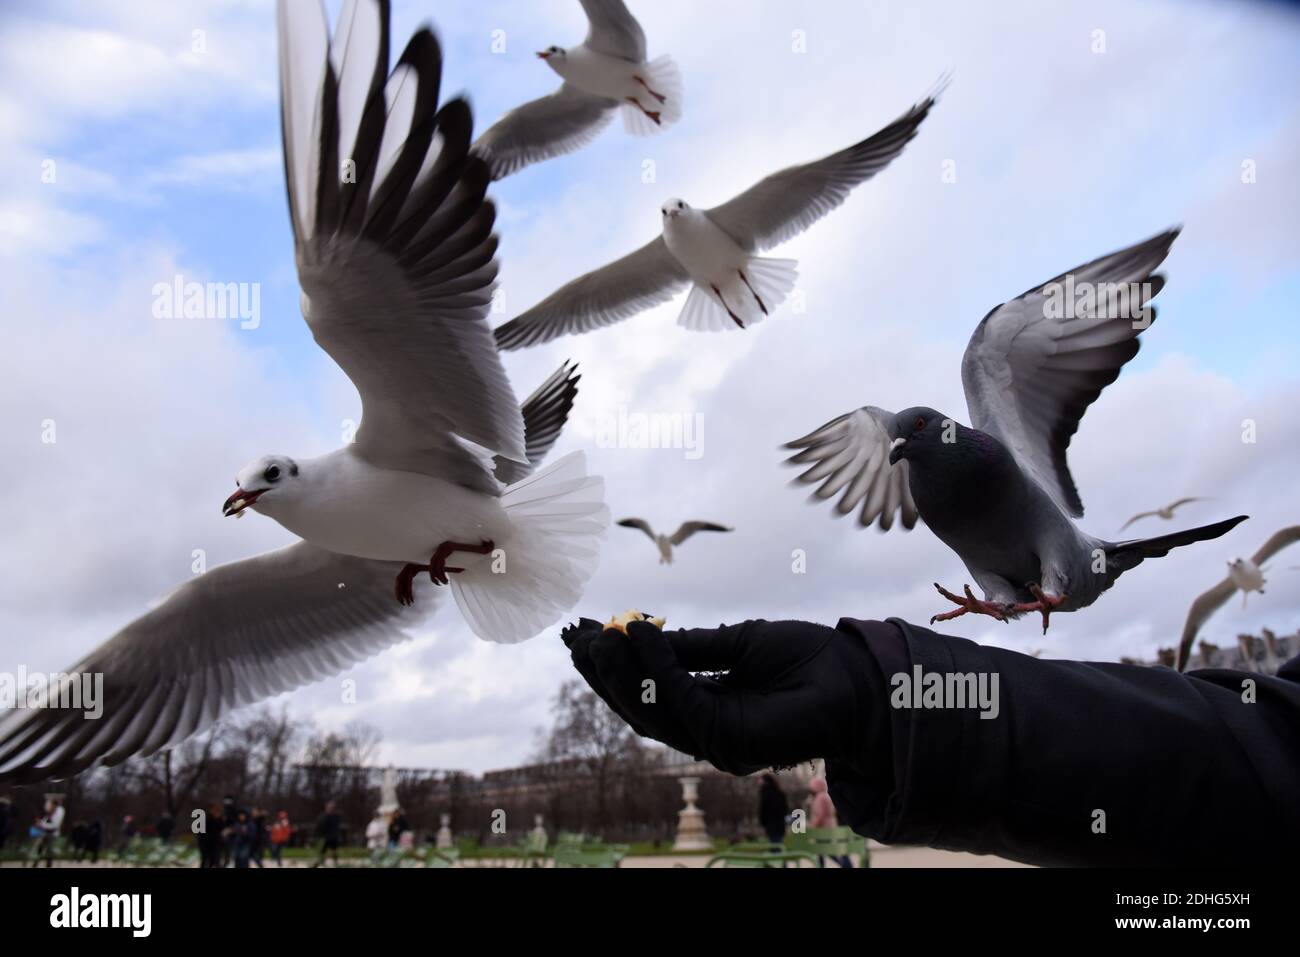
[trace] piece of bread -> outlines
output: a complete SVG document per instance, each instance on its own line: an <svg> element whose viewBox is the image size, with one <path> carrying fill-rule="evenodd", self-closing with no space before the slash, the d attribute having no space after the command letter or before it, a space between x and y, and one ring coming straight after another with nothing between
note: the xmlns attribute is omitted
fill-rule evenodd
<svg viewBox="0 0 1300 957"><path fill-rule="evenodd" d="M626 634L626 625L633 621L644 620L662 629L665 623L665 619L661 617L651 617L634 609L630 609L620 615L614 616L605 625L606 630L612 629Z"/></svg>

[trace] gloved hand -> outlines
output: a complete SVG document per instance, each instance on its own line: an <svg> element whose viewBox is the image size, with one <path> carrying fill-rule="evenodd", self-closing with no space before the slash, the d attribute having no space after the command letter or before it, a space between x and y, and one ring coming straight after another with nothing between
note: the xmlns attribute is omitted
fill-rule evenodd
<svg viewBox="0 0 1300 957"><path fill-rule="evenodd" d="M884 678L861 638L825 626L799 621L751 621L709 629L661 630L646 621L630 622L626 635L585 618L561 632L576 668L596 693L637 732L738 776L768 767L790 766L816 758L839 759L856 764L885 737L887 726ZM718 678L690 672L727 672Z"/></svg>

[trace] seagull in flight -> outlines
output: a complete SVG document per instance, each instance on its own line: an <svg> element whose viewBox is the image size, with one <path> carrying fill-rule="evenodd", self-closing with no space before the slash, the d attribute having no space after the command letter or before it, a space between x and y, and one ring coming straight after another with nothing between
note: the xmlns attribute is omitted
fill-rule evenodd
<svg viewBox="0 0 1300 957"><path fill-rule="evenodd" d="M548 342L562 335L582 333L613 324L672 299L682 290L691 289L677 324L694 331L746 329L760 322L783 302L794 286L797 261L756 255L797 236L842 203L854 188L887 167L913 138L942 90L935 91L888 126L862 141L816 161L777 172L719 206L708 209L694 208L683 199L671 198L661 206L662 234L636 251L572 281L518 317L496 328L497 345L509 351Z"/></svg>
<svg viewBox="0 0 1300 957"><path fill-rule="evenodd" d="M1176 668L1181 671L1185 668L1197 635L1207 620L1239 590L1243 596L1243 609L1250 592L1264 593L1266 562L1283 549L1300 540L1300 524L1283 528L1275 533L1248 559L1238 557L1228 563L1228 574L1223 580L1197 597L1190 607L1180 640Z"/></svg>
<svg viewBox="0 0 1300 957"><path fill-rule="evenodd" d="M910 530L920 517L960 557L986 597L977 599L968 584L962 596L934 585L957 609L933 616L931 624L976 612L1002 621L1039 611L1045 633L1052 611L1070 612L1090 605L1124 573L1149 558L1163 557L1173 548L1223 535L1247 516L1154 538L1112 542L1087 535L1071 521L1083 515L1083 505L1068 467L1066 451L1086 409L1139 350L1138 335L1155 320L1151 301L1165 283L1156 271L1179 232L1174 229L1083 265L991 310L976 328L963 356L961 374L973 428L931 408L917 405L896 414L871 405L842 416L786 446L798 450L788 463L811 466L796 481L817 484L816 499L840 498L836 508L842 516L858 510L859 523L888 530L896 520ZM1062 301L1070 289L1081 299Z"/></svg>
<svg viewBox="0 0 1300 957"><path fill-rule="evenodd" d="M223 514L263 513L301 538L286 548L211 569L181 586L70 669L69 675L102 674L105 699L100 720L68 708L14 709L0 719L0 784L72 775L98 762L108 766L177 744L235 708L337 673L397 642L436 605L439 586L447 584L470 628L482 639L515 643L541 632L575 604L594 569L608 518L601 479L587 475L580 452L538 469L572 408L578 376L563 365L520 408L506 376L486 320L496 269L493 205L484 198L489 176L484 162L468 155L473 119L463 98L439 105L442 53L432 31L418 30L389 74L389 6L386 0L346 0L332 39L321 5L283 1L278 8L282 127L286 178L304 316L316 342L345 370L362 397L363 418L354 443L315 459L267 454L240 470Z"/></svg>
<svg viewBox="0 0 1300 957"><path fill-rule="evenodd" d="M501 179L533 163L575 151L594 140L621 108L625 129L633 135L651 134L676 122L682 113L682 84L676 63L667 55L648 62L645 32L621 0L580 0L590 25L584 43L568 49L553 45L536 54L564 81L555 93L525 103L504 115L478 139L472 150L489 164L493 179Z"/></svg>
<svg viewBox="0 0 1300 957"><path fill-rule="evenodd" d="M680 545L697 532L703 531L720 532L732 532L734 528L705 521L693 520L683 522L671 536L655 533L647 521L639 518L627 518L616 522L619 526L638 529L645 533L658 548L660 555L660 564L673 564L674 546Z"/></svg>
<svg viewBox="0 0 1300 957"><path fill-rule="evenodd" d="M1170 504L1154 510L1141 512L1133 516L1121 526L1120 531L1122 531L1141 519L1149 517L1157 517L1167 520L1172 520L1175 511L1183 505L1204 500L1198 497L1185 497L1176 500Z"/></svg>

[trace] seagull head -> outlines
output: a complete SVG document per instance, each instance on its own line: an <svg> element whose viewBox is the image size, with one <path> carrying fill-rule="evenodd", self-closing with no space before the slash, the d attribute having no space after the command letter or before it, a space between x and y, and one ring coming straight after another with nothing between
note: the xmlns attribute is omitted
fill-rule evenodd
<svg viewBox="0 0 1300 957"><path fill-rule="evenodd" d="M661 210L662 215L665 221L675 218L690 210L690 206L683 200L679 198L671 198L662 205Z"/></svg>
<svg viewBox="0 0 1300 957"><path fill-rule="evenodd" d="M942 413L928 407L911 407L896 414L889 432L891 440L889 459L891 466L902 459L927 458L943 445L948 425L954 421ZM955 429L949 434L956 435Z"/></svg>
<svg viewBox="0 0 1300 957"><path fill-rule="evenodd" d="M267 456L257 460L244 468L237 475L237 488L223 504L222 512L224 516L240 516L244 510L255 505L262 497L281 490L299 477L299 467L293 460L283 456Z"/></svg>
<svg viewBox="0 0 1300 957"><path fill-rule="evenodd" d="M557 63L564 61L567 56L566 49L553 45L544 50L537 52L536 56L546 61L554 68Z"/></svg>

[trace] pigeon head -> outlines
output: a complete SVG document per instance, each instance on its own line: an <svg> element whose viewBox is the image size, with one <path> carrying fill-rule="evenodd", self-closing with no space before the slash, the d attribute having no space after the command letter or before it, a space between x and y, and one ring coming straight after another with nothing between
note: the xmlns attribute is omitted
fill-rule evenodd
<svg viewBox="0 0 1300 957"><path fill-rule="evenodd" d="M237 475L237 489L223 504L222 514L226 516L238 516L266 495L283 495L287 488L291 488L299 476L299 467L292 459L282 456L265 456L246 466Z"/></svg>
<svg viewBox="0 0 1300 957"><path fill-rule="evenodd" d="M897 413L890 428L891 441L889 460L891 465L903 459L925 462L932 459L947 445L954 444L957 431L955 420L930 407L913 407Z"/></svg>
<svg viewBox="0 0 1300 957"><path fill-rule="evenodd" d="M548 63L556 72L560 72L560 66L566 61L567 53L565 49L558 46L552 45L544 50L536 53L537 57L542 59Z"/></svg>
<svg viewBox="0 0 1300 957"><path fill-rule="evenodd" d="M677 217L690 210L691 206L683 200L678 198L671 198L664 203L661 207L661 211L662 215L666 221Z"/></svg>

